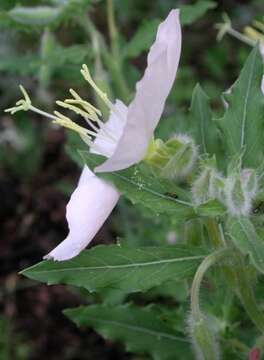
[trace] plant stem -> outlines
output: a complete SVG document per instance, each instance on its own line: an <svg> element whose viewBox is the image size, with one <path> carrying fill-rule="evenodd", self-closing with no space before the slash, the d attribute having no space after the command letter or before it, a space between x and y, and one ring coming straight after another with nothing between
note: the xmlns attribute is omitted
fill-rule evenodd
<svg viewBox="0 0 264 360"><path fill-rule="evenodd" d="M118 34L116 26L115 21L114 13L113 0L107 0L107 16L109 33L111 41L112 51L114 54L117 50L117 54L118 54L118 50L117 41Z"/></svg>
<svg viewBox="0 0 264 360"><path fill-rule="evenodd" d="M223 248L221 249L216 251L209 255L204 259L200 265L197 270L192 284L191 293L191 309L193 317L196 321L200 321L198 320L202 318L202 315L199 304L199 297L201 282L208 268L224 257L230 254L230 248Z"/></svg>
<svg viewBox="0 0 264 360"><path fill-rule="evenodd" d="M264 333L264 314L259 308L256 301L255 297L248 274L242 258L240 254L236 257L237 265L235 269L236 281L237 293L244 307L248 314L251 319L262 333Z"/></svg>
<svg viewBox="0 0 264 360"><path fill-rule="evenodd" d="M244 307L248 314L251 319L262 333L264 333L264 314L258 307L248 274L244 264L243 259L238 250L234 255L235 262L235 266L223 266L223 270L225 278L227 281L227 285L234 287L239 298ZM206 224L210 239L213 245L216 249L225 243L221 236L216 221L212 219L208 219Z"/></svg>
<svg viewBox="0 0 264 360"><path fill-rule="evenodd" d="M123 70L122 57L120 53L119 42L119 36L116 25L115 21L114 10L113 0L107 0L107 14L109 34L111 42L111 58L107 60L109 68L112 73L112 75L118 89L119 95L123 98L124 102L129 100L129 91L124 77Z"/></svg>
<svg viewBox="0 0 264 360"><path fill-rule="evenodd" d="M204 314L200 310L199 302L200 288L202 280L207 270L218 261L227 256L230 255L230 248L223 248L216 251L206 257L202 262L198 268L195 275L192 286L191 291L191 316L189 322L191 338L194 345L194 349L197 357L206 360L215 360L219 358L218 344L215 336L214 331L210 326L209 322Z"/></svg>

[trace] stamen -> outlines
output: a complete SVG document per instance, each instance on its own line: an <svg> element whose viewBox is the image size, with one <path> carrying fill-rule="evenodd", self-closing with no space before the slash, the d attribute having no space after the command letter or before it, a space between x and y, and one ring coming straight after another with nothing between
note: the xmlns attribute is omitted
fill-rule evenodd
<svg viewBox="0 0 264 360"><path fill-rule="evenodd" d="M92 111L94 110L92 109L87 106L88 102L86 102L78 100L70 99L66 99L64 102L67 104L73 104L80 105L88 115L91 121L98 122L98 118L99 119L96 113L96 112Z"/></svg>
<svg viewBox="0 0 264 360"><path fill-rule="evenodd" d="M103 133L105 133L106 136L111 138L114 142L116 140L109 131L106 130L103 122L99 119L95 113L93 118L92 119L91 114L89 114L76 106L72 105L68 103L70 100L69 101L65 100L65 102L60 101L56 101L57 104L62 107L67 109L71 110L77 114L82 116L86 121L89 125L96 133L92 132L91 131L91 135L99 137L98 136L98 130L99 130L90 120L96 121L98 124ZM86 130L89 132L90 132L90 130Z"/></svg>
<svg viewBox="0 0 264 360"><path fill-rule="evenodd" d="M88 124L93 130L97 132L99 130L93 123L93 122L88 119L86 120Z"/></svg>
<svg viewBox="0 0 264 360"><path fill-rule="evenodd" d="M84 100L79 96L77 92L76 92L72 89L69 90L69 91L75 100L78 100L81 105L88 108L90 112L90 110L91 110L98 114L99 116L103 116L102 115L101 111L88 102Z"/></svg>
<svg viewBox="0 0 264 360"><path fill-rule="evenodd" d="M105 103L108 107L108 108L112 110L113 109L113 105L108 98L106 93L105 93L101 90L99 88L93 80L86 64L83 64L82 66L81 73L86 81L88 82L98 95Z"/></svg>
<svg viewBox="0 0 264 360"><path fill-rule="evenodd" d="M103 136L102 134L98 134L98 129L95 130L97 131L92 131L81 126L72 121L71 119L57 111L53 111L56 116L56 120L54 120L54 123L77 132L80 136L84 136L85 137L90 141L90 146L93 142L92 141L92 137L96 138L100 138L105 141L109 141L109 137Z"/></svg>
<svg viewBox="0 0 264 360"><path fill-rule="evenodd" d="M215 26L218 30L217 39L218 41L222 40L223 36L228 33L229 34L241 41L251 46L255 46L255 41L242 34L234 29L233 28L230 20L226 13L225 15L224 13L223 18L224 22L223 23L219 23Z"/></svg>
<svg viewBox="0 0 264 360"><path fill-rule="evenodd" d="M25 100L27 104L31 105L31 101L29 96L27 92L23 86L21 85L19 85L19 87L21 91L24 96Z"/></svg>
<svg viewBox="0 0 264 360"><path fill-rule="evenodd" d="M56 104L62 107L62 108L70 110L84 118L92 130L88 129L77 124L68 117L57 111L54 111L54 116L33 106L30 98L24 87L20 85L20 89L24 98L17 101L15 106L4 111L13 114L21 110L26 111L30 110L41 115L52 119L54 123L74 131L78 133L83 140L90 146L102 153L104 153L104 149L101 149L101 145L95 144L94 139L99 139L110 143L118 141L112 132L105 126L105 123L98 117L102 116L101 111L88 102L82 99L77 92L72 89L68 90L74 99L67 99L63 101L56 101ZM83 65L81 71L84 78L92 87L98 95L105 103L111 111L116 113L118 117L122 117L122 115L110 101L105 93L99 89L93 80L86 65Z"/></svg>
<svg viewBox="0 0 264 360"><path fill-rule="evenodd" d="M98 115L102 113L96 108L92 105L86 101L83 100L78 94L78 93L71 89L70 88L70 93L72 94L75 99L76 100L70 99L66 99L64 102L58 101L56 103L61 106L65 108L69 109L82 116L87 122L91 128L97 132L98 128L95 127L90 120L97 122L101 130L106 136L111 138L114 141L116 141L115 137L110 132L105 129L105 123L99 119ZM70 104L78 104L82 106L85 110L85 111L82 110L76 106Z"/></svg>
<svg viewBox="0 0 264 360"><path fill-rule="evenodd" d="M66 109L72 110L74 112L78 115L82 116L85 120L89 119L90 115L85 111L81 109L76 106L69 104L65 101L66 102L60 101L56 101L56 104Z"/></svg>
<svg viewBox="0 0 264 360"><path fill-rule="evenodd" d="M110 110L114 113L121 119L123 118L123 116L120 111L116 108L108 98L106 93L103 92L96 84L93 80L91 76L88 68L86 64L83 64L82 66L81 73L86 81L89 83L98 95L105 103Z"/></svg>
<svg viewBox="0 0 264 360"><path fill-rule="evenodd" d="M260 33L260 32L249 26L245 27L244 31L247 36L252 39L256 41L259 41L264 42L264 35Z"/></svg>
<svg viewBox="0 0 264 360"><path fill-rule="evenodd" d="M70 129L75 131L81 135L87 136L88 130L79 125L74 122L69 118L57 111L54 111L55 117L56 115L56 120L53 122L62 126Z"/></svg>
<svg viewBox="0 0 264 360"><path fill-rule="evenodd" d="M24 96L24 99L21 99L16 102L16 106L8 109L3 110L6 112L10 112L11 114L15 114L16 112L21 111L21 110L26 111L30 110L41 115L53 119L51 120L56 120L56 117L33 106L31 102L31 100L28 94L22 85L19 85L19 87L21 91Z"/></svg>

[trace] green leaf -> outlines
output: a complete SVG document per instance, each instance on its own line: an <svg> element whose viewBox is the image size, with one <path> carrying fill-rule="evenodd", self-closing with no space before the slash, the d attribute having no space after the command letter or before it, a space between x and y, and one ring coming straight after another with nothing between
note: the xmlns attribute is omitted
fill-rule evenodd
<svg viewBox="0 0 264 360"><path fill-rule="evenodd" d="M194 138L200 149L202 153L207 153L211 155L215 154L217 151L217 128L215 123L212 119L212 116L209 104L209 99L202 89L198 83L193 91L190 112L190 124L191 134Z"/></svg>
<svg viewBox="0 0 264 360"><path fill-rule="evenodd" d="M223 117L217 121L223 133L223 144L226 149L227 155L231 157L241 153L245 150L243 154L243 165L249 167L257 167L263 158L263 149L264 109L264 97L261 91L261 83L263 72L263 62L257 45L252 51L248 58L244 67L238 79L230 89L231 93L225 96L228 104L228 107Z"/></svg>
<svg viewBox="0 0 264 360"><path fill-rule="evenodd" d="M7 71L11 73L22 75L35 75L37 70L38 70L41 65L40 57L32 54L28 54L23 56L20 54L9 54L11 55L7 55L1 56L0 61L0 71Z"/></svg>
<svg viewBox="0 0 264 360"><path fill-rule="evenodd" d="M198 215L202 217L209 217L213 218L217 216L222 216L226 212L226 208L217 200L214 199L210 200L205 203L198 206L196 210Z"/></svg>
<svg viewBox="0 0 264 360"><path fill-rule="evenodd" d="M134 248L115 245L108 246L97 246L87 251L82 252L79 256L71 260L63 262L45 261L42 262L22 271L22 274L32 279L53 284L61 283L73 285L85 288L92 292L94 291L99 292L108 288L121 290L125 293L145 291L170 279L179 280L191 276L205 256L199 249L190 249L183 246L165 247L148 247Z"/></svg>
<svg viewBox="0 0 264 360"><path fill-rule="evenodd" d="M188 340L169 326L162 318L162 313L157 307L150 307L140 308L134 305L130 304L129 305L109 306L102 305L84 306L74 309L65 310L64 313L67 316L79 326L92 327L105 338L111 340L125 343L127 351L143 354L149 354L155 360L171 360L175 359L182 360L190 357Z"/></svg>
<svg viewBox="0 0 264 360"><path fill-rule="evenodd" d="M181 23L184 25L190 25L204 15L207 11L212 9L216 7L217 3L212 1L202 0L203 1L198 1L193 5L184 5L180 6L181 14L180 12Z"/></svg>
<svg viewBox="0 0 264 360"><path fill-rule="evenodd" d="M121 193L128 197L134 204L140 204L157 214L164 213L171 215L175 219L184 219L195 216L195 213L192 204L180 199L176 198L178 196L177 192L174 197L169 194L170 190L165 186L165 182L161 182L157 177L155 177L149 168L143 164L139 164L124 170L111 173L97 173L97 175L113 183ZM102 162L102 157L97 156L81 151L81 155L87 165L91 168L93 168Z"/></svg>
<svg viewBox="0 0 264 360"><path fill-rule="evenodd" d="M60 9L55 7L45 6L25 7L19 6L17 6L8 12L10 18L20 24L28 25L33 26L31 25L38 26L44 26L48 25L56 20L60 14Z"/></svg>
<svg viewBox="0 0 264 360"><path fill-rule="evenodd" d="M158 25L159 25L159 20L157 19L151 19L153 20L145 21L140 25L135 34L125 47L124 46L123 52L123 56L126 58L134 58L141 54L144 51L148 50L153 42L154 41Z"/></svg>
<svg viewBox="0 0 264 360"><path fill-rule="evenodd" d="M135 34L124 48L123 53L124 58L134 58L140 55L144 51L150 50L149 49L154 40L160 20L158 19L152 19L141 23ZM188 25L192 23L205 14L208 10L213 9L216 5L216 3L212 1L200 1L194 5L184 5L180 7L181 11L180 15L181 19L181 23L184 25Z"/></svg>
<svg viewBox="0 0 264 360"><path fill-rule="evenodd" d="M238 218L230 218L227 223L227 232L235 245L244 255L249 255L252 264L260 272L264 273L264 243L262 239L258 235L255 230L254 226L248 218L244 217L240 217Z"/></svg>

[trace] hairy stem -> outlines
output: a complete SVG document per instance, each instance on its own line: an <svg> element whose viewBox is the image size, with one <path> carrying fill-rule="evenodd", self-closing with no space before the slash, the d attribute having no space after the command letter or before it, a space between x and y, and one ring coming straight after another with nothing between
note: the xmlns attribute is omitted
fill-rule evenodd
<svg viewBox="0 0 264 360"><path fill-rule="evenodd" d="M225 257L230 254L230 248L223 248L221 249L216 251L206 257L200 265L197 270L192 284L191 293L191 308L192 314L194 319L198 321L202 317L202 313L200 309L199 302L200 287L201 285L202 280L207 270L213 265L224 257Z"/></svg>
<svg viewBox="0 0 264 360"><path fill-rule="evenodd" d="M262 333L264 332L264 315L262 311L258 307L252 287L250 278L249 277L244 263L241 255L238 251L235 252L233 257L235 261L235 266L223 266L223 272L228 286L234 288L240 300L248 314L251 319ZM208 219L206 224L210 239L213 245L216 249L225 243L225 242L220 232L216 221L212 219Z"/></svg>
<svg viewBox="0 0 264 360"><path fill-rule="evenodd" d="M241 255L236 257L237 262L237 266L235 267L236 283L237 292L238 296L246 311L251 319L262 333L264 333L264 313L259 308L257 304L255 296L252 288L251 281L249 277Z"/></svg>

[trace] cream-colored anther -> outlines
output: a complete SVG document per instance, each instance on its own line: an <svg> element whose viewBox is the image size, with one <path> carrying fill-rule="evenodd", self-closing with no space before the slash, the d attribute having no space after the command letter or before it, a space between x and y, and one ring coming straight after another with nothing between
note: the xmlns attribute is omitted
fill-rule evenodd
<svg viewBox="0 0 264 360"><path fill-rule="evenodd" d="M99 88L93 80L91 76L88 68L86 64L83 64L82 66L81 73L86 81L88 82L98 95L105 103L108 107L108 108L112 110L113 109L113 105L108 98L106 93L105 93L101 90Z"/></svg>

